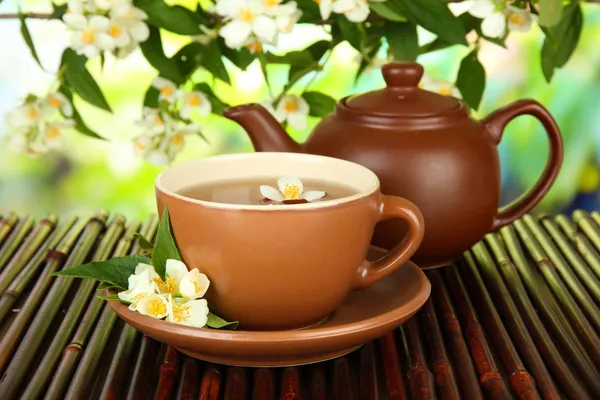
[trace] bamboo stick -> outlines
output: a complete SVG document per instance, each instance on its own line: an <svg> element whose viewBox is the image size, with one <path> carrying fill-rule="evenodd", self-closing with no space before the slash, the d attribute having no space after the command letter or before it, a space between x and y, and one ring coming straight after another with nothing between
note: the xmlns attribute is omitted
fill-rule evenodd
<svg viewBox="0 0 600 400"><path fill-rule="evenodd" d="M41 344L52 321L58 312L67 293L73 282L73 278L59 277L54 279L53 285L44 297L43 301L32 321L4 374L6 378L0 384L0 392L9 398L16 394L28 371L32 367L31 363ZM101 211L91 220L74 250L67 260L64 269L83 263L92 248L98 236L102 231L107 218L106 211Z"/></svg>
<svg viewBox="0 0 600 400"><path fill-rule="evenodd" d="M552 277L552 281L556 280L564 282L564 286L560 283L552 284L554 290L558 292L557 287L562 292L565 285L587 316L587 317L596 330L600 331L600 310L572 270L570 266L553 243L552 239L548 235L536 220L528 214L523 219L533 236L533 239L538 241L529 244L528 248L538 263L543 262L545 263L548 257L554 267L543 268L542 271ZM596 290L600 290L599 285Z"/></svg>
<svg viewBox="0 0 600 400"><path fill-rule="evenodd" d="M88 345L81 356L81 361L78 365L68 391L70 395L75 397L87 391L92 384L103 352L113 329L114 324L117 318L111 307L103 301L100 301L103 310L97 325L94 329ZM137 230L138 222L131 224L119 243L115 252L121 249L131 248L130 254L139 254L139 248L132 246L133 234L131 232ZM156 218L152 217L147 219L141 228L140 233L147 237L152 237L156 231L157 223ZM104 390L107 384L111 384L115 371L113 364L115 359L120 353L120 349L117 345L117 347L104 383L103 396L107 394ZM122 381L123 377L119 373L117 379ZM126 371L126 368L119 371ZM89 327L84 327L81 329L86 329ZM72 362L76 363L77 359Z"/></svg>
<svg viewBox="0 0 600 400"><path fill-rule="evenodd" d="M514 224L526 247L550 286L554 295L562 306L567 317L585 346L592 359L598 365L600 365L600 339L595 332L594 329L578 306L573 298L556 272L554 264L549 260L533 234L527 225L522 220L518 220ZM591 316L595 311L588 307L585 309L592 312Z"/></svg>
<svg viewBox="0 0 600 400"><path fill-rule="evenodd" d="M62 221L27 264L21 271L18 276L9 283L8 289L1 294L0 301L0 322L2 322L10 312L14 304L24 290L32 279L37 276L39 270L44 264L49 249L54 249L74 225L77 219L74 216L68 219L63 219ZM77 236L81 230L72 232ZM83 224L80 228L83 229Z"/></svg>
<svg viewBox="0 0 600 400"><path fill-rule="evenodd" d="M559 247L561 252L568 259L568 265L572 267L580 280L585 285L585 289L594 297L598 304L600 301L600 279L596 276L576 249L572 245L569 240L564 234L552 216L545 216L540 221L550 236L551 240ZM563 259L553 259L553 253L552 248L544 248L554 263L558 266L567 262ZM542 244L548 243L549 238L546 238Z"/></svg>
<svg viewBox="0 0 600 400"><path fill-rule="evenodd" d="M300 371L298 367L288 367L283 370L281 386L280 395L279 399L294 400L301 400L300 387ZM238 398L234 396L233 398Z"/></svg>
<svg viewBox="0 0 600 400"><path fill-rule="evenodd" d="M433 400L436 398L435 385L432 373L428 370L423 349L417 318L410 318L404 325L399 328L408 362L408 377L412 399L421 400Z"/></svg>
<svg viewBox="0 0 600 400"><path fill-rule="evenodd" d="M445 337L449 344L448 347L455 365L460 366L457 370L457 378L462 393L465 398L476 400L483 400L483 395L475 369L465 341L462 329L457 317L452 303L439 270L434 270L428 273L432 288L432 296L438 315L440 315L441 324Z"/></svg>
<svg viewBox="0 0 600 400"><path fill-rule="evenodd" d="M172 398L176 391L179 374L179 360L180 356L177 350L170 346L167 346L163 361L159 368L159 379L155 393L154 400L168 400Z"/></svg>
<svg viewBox="0 0 600 400"><path fill-rule="evenodd" d="M222 393L222 385L223 381L222 368L213 364L209 364L206 369L201 382L201 386L199 395L198 400L220 400Z"/></svg>
<svg viewBox="0 0 600 400"><path fill-rule="evenodd" d="M183 362L181 378L176 398L179 400L196 400L197 398L199 386L199 372L197 360L188 356L185 356L185 361Z"/></svg>
<svg viewBox="0 0 600 400"><path fill-rule="evenodd" d="M23 395L27 398L38 398L47 384L49 379L53 378L45 394L45 399L55 399L62 398L64 390L69 382L74 368L86 344L86 340L95 323L103 301L95 296L89 298L98 282L90 280L83 280L71 301L71 304L52 342L46 351L38 369L35 373L31 383ZM122 239L116 247L115 244L123 232L124 216L116 215L111 222L93 257L93 261L101 261L108 258L108 252L114 247L112 257L124 256L129 248L120 245L127 242L130 246L135 229ZM86 311L72 339L71 335L85 307ZM62 358L58 367L54 368L62 352ZM133 224L133 228L137 228L137 224ZM67 345L68 338L72 341Z"/></svg>
<svg viewBox="0 0 600 400"><path fill-rule="evenodd" d="M579 227L591 241L596 248L597 251L600 251L600 228L596 222L583 210L576 210L573 214L573 218L575 222Z"/></svg>
<svg viewBox="0 0 600 400"><path fill-rule="evenodd" d="M567 354L567 358L575 367L580 376L594 393L600 393L600 375L596 370L592 361L578 340L575 332L547 287L543 279L530 265L522 250L513 226L507 226L500 230L514 264L506 264L503 271L506 275L506 269L514 265L517 269L535 304L532 308L542 315L545 321L544 325L553 335L554 339L558 341L561 347ZM510 282L510 287L518 281L516 279ZM533 318L533 313L528 313L529 318ZM523 301L523 295L519 298Z"/></svg>
<svg viewBox="0 0 600 400"><path fill-rule="evenodd" d="M451 267L444 270L445 275L452 297L456 303L456 307L461 324L465 329L464 333L472 356L479 374L480 382L487 396L498 399L512 399L510 392L492 354L489 344L474 310L470 299L468 296L461 278L456 267Z"/></svg>
<svg viewBox="0 0 600 400"><path fill-rule="evenodd" d="M377 368L373 342L370 342L363 345L359 351L359 391L361 400L375 400L379 399L378 381L377 374L378 373ZM297 399L301 399L299 395Z"/></svg>
<svg viewBox="0 0 600 400"><path fill-rule="evenodd" d="M495 350L509 378L510 385L514 393L521 399L540 399L540 395L536 389L536 382L526 369L512 339L514 338L519 348L525 351L521 354L529 355L535 347L529 335L518 329L514 322L520 316L511 314L505 318L506 324L512 327L513 337L510 336L487 290L471 253L467 252L463 255L461 264L463 273L460 275L465 276L464 282L468 285L468 291L472 298L485 329L494 345ZM541 385L544 390L545 398L560 400L559 395L551 380L545 386ZM543 360L535 350L537 364L532 364L537 367L538 377L549 379L549 374L543 365ZM477 248L480 257L483 250L481 242L472 249ZM524 324L519 326L526 332Z"/></svg>
<svg viewBox="0 0 600 400"><path fill-rule="evenodd" d="M129 389L127 392L127 400L148 399L153 371L151 366L155 366L155 360L157 359L160 347L160 343L151 338L146 335L143 335L139 352L138 353L131 378ZM122 340L124 336L121 336L117 346L128 343ZM127 365L124 363L119 363L120 368ZM136 336L132 335L129 340L135 340ZM138 333L134 329L133 333ZM121 396L116 398L120 400ZM124 329L129 326L125 325ZM125 352L120 354L126 354Z"/></svg>
<svg viewBox="0 0 600 400"><path fill-rule="evenodd" d="M255 368L253 375L253 389L252 400L275 400L275 381L274 372L272 368Z"/></svg>
<svg viewBox="0 0 600 400"><path fill-rule="evenodd" d="M444 343L443 336L437 318L434 306L432 300L428 299L421 311L417 314L421 321L425 335L425 339L431 355L431 361L432 371L438 395L445 400L460 400L461 398L457 383L455 378L454 369L450 363ZM469 398L468 394L464 395Z"/></svg>
<svg viewBox="0 0 600 400"><path fill-rule="evenodd" d="M34 255L46 239L54 229L58 219L55 214L50 214L39 222L14 255L8 262L6 266L0 275L0 293L2 293L8 288L15 278Z"/></svg>
<svg viewBox="0 0 600 400"><path fill-rule="evenodd" d="M18 342L27 329L27 325L32 317L53 279L50 275L61 267L67 255L74 246L84 228L88 225L87 231L93 231L96 226L87 219L82 219L77 221L57 246L55 250L49 250L46 265L39 276L32 290L21 308L19 313L0 342L0 373L2 373L7 365ZM80 247L72 253L77 255L73 257L83 258L85 255ZM89 232L86 236L79 239L80 242L89 241Z"/></svg>
<svg viewBox="0 0 600 400"><path fill-rule="evenodd" d="M343 356L333 361L333 381L332 385L333 393L333 400L351 400L355 399L354 392L352 386L352 381L351 374L347 357Z"/></svg>
<svg viewBox="0 0 600 400"><path fill-rule="evenodd" d="M17 214L11 211L8 215L4 216L4 218L0 220L0 246L2 246L5 240L19 220L19 218Z"/></svg>
<svg viewBox="0 0 600 400"><path fill-rule="evenodd" d="M326 400L327 398L325 363L316 363L311 366L311 372L309 392L310 392L310 400ZM395 400L390 397L389 400Z"/></svg>
<svg viewBox="0 0 600 400"><path fill-rule="evenodd" d="M386 384L386 395L389 400L408 400L403 378L403 374L398 356L398 354L395 341L394 332L392 331L381 337L377 341L379 348L379 354L382 362L382 366Z"/></svg>
<svg viewBox="0 0 600 400"><path fill-rule="evenodd" d="M32 216L28 215L20 219L18 224L15 226L10 235L6 240L0 250L0 271L3 270L5 265L13 254L17 251L23 240L29 233L33 226L34 220Z"/></svg>
<svg viewBox="0 0 600 400"><path fill-rule="evenodd" d="M578 229L576 224L573 223L569 218L561 214L555 217L556 222L571 241L571 242L577 249L582 256L598 278L600 278L600 256L585 234Z"/></svg>
<svg viewBox="0 0 600 400"><path fill-rule="evenodd" d="M229 366L231 367L227 367L227 374L225 384L225 399L231 399L242 400L246 399L247 395L248 388L247 381L247 368Z"/></svg>

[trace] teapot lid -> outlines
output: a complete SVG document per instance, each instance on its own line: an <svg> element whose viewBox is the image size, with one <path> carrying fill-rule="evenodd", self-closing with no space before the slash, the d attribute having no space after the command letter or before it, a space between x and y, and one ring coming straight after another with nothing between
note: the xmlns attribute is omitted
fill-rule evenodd
<svg viewBox="0 0 600 400"><path fill-rule="evenodd" d="M453 97L439 94L419 88L419 84L425 70L419 63L405 62L392 62L383 66L381 71L388 87L378 90L372 91L362 94L351 96L343 100L344 106L356 112L381 116L398 117L431 117L449 113L464 108L463 102Z"/></svg>

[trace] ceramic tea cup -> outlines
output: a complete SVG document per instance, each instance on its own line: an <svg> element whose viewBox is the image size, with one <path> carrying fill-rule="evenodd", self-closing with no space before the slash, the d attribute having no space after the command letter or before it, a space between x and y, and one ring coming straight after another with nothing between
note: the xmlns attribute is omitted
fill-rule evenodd
<svg viewBox="0 0 600 400"><path fill-rule="evenodd" d="M206 297L211 310L224 319L240 321L240 328L268 330L300 328L313 325L323 320L339 306L349 291L369 287L403 265L415 253L423 238L424 226L422 215L415 205L406 199L380 194L378 177L368 169L352 162L322 156L291 153L248 153L209 157L182 163L167 169L158 176L155 183L158 211L162 214L163 206L167 205L174 237L188 268L197 268L208 276L211 282ZM279 204L275 205L218 203L184 196L179 193L197 185L216 185L235 180L267 181L284 176L339 184L353 189L350 195L336 199L300 204ZM393 218L403 219L409 228L408 238L379 260L371 263L365 260L376 222Z"/></svg>

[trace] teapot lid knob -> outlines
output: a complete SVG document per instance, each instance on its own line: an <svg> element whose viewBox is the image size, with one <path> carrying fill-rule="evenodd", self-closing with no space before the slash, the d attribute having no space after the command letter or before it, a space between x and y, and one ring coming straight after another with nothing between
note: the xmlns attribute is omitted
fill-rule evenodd
<svg viewBox="0 0 600 400"><path fill-rule="evenodd" d="M423 66L417 63L411 62L392 62L382 66L382 73L385 81L388 87L417 87L423 75L424 71Z"/></svg>

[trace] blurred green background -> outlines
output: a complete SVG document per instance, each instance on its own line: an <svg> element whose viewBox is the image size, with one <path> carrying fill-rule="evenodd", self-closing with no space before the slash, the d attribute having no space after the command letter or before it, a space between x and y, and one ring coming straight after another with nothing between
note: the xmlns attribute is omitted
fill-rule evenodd
<svg viewBox="0 0 600 400"><path fill-rule="evenodd" d="M133 156L131 139L140 133L133 123L141 114L143 96L155 73L138 51L125 60L108 59L102 71L93 61L89 65L114 111L113 115L78 102L78 107L87 123L110 141L94 140L72 132L66 139L62 151L35 158L10 152L5 146L0 147L0 213L10 210L40 216L49 212L85 212L104 207L134 218L142 218L154 211L153 179L162 169ZM567 65L556 73L551 84L545 83L540 66L540 50L543 36L537 25L528 33L511 32L506 49L486 42L479 55L487 73L487 85L480 110L474 115L481 117L501 106L520 98L534 98L547 107L557 120L565 141L565 162L557 183L539 207L538 211L569 212L572 208L600 209L599 191L600 139L600 53L597 48L600 35L600 4L585 4L585 25L578 48ZM531 117L522 117L510 124L500 146L504 203L516 197L533 184L542 170L547 154L547 140L540 124ZM12 109L29 93L45 94L53 81L53 74L42 71L33 60L20 35L18 20L0 20L0 36L4 38L0 53L0 115ZM325 70L310 86L311 90L320 90L335 98L384 86L379 69L372 68L354 86L353 77L358 66L357 55L349 46L341 45L336 50ZM176 158L175 163L212 154L253 151L249 139L237 125L219 116L212 115L200 121L209 144L196 137L188 138L183 152ZM230 105L264 100L268 93L258 65L254 64L244 73L229 65L234 87L217 82L214 87L217 94ZM67 45L68 35L60 21L31 20L29 26L43 64L48 71L55 72L63 48ZM433 77L454 81L460 60L469 50L455 47L422 56L419 60ZM322 31L300 26L297 31L283 38L282 47L286 49L301 48L323 35ZM283 66L269 69L269 78L275 90L284 86L287 69ZM190 39L173 35L164 35L166 53L172 54ZM36 1L20 2L22 10L43 12L51 9L48 3ZM290 132L297 140L304 140L318 120L311 119L307 130ZM17 6L13 0L0 3L0 13L16 12ZM213 83L209 76L199 71L194 80ZM8 132L3 119L0 123L0 138ZM423 42L431 40L431 35L423 31L419 35Z"/></svg>

